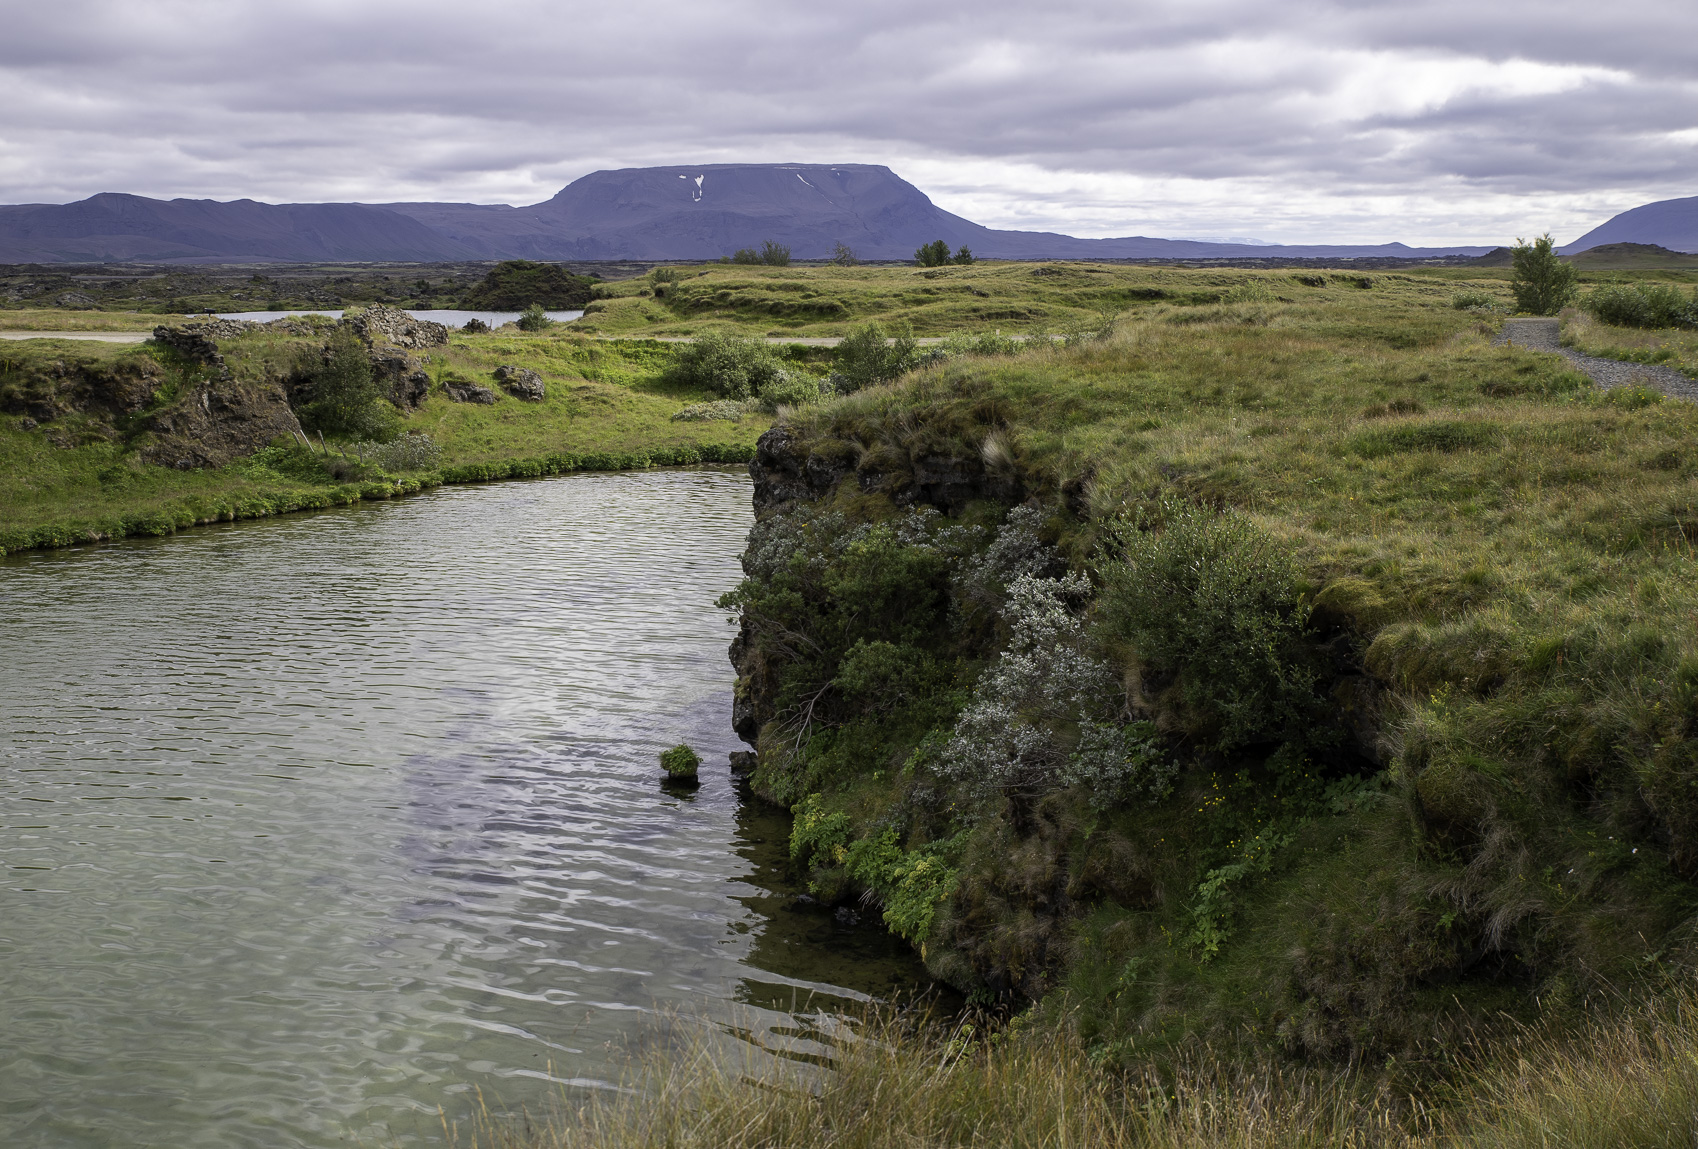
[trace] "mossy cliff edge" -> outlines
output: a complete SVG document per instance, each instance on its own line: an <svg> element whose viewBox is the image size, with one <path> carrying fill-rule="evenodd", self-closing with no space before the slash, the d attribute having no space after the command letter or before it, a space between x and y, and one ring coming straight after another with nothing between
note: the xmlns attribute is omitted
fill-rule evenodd
<svg viewBox="0 0 1698 1149"><path fill-rule="evenodd" d="M1698 861L1698 596L1687 523L1698 522L1698 410L1633 389L1600 396L1553 357L1489 345L1490 329L1454 312L1343 314L1255 302L1202 316L1154 314L1095 342L998 359L962 359L788 418L761 438L752 466L756 515L741 586L722 603L737 612L735 727L753 748L753 791L796 812L792 848L822 898L870 900L941 976L980 999L1066 1012L1092 1047L1113 1058L1190 1037L1250 1036L1307 1056L1415 1057L1460 1025L1577 1007L1592 994L1689 969Z"/></svg>

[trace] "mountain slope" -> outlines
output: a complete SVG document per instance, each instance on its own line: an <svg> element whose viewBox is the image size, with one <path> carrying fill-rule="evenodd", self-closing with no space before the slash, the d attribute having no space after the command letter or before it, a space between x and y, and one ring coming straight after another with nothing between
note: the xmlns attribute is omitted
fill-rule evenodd
<svg viewBox="0 0 1698 1149"><path fill-rule="evenodd" d="M1573 254L1606 244L1623 243L1654 245L1684 253L1698 252L1698 196L1653 202L1622 212L1560 249L1565 254Z"/></svg>
<svg viewBox="0 0 1698 1149"><path fill-rule="evenodd" d="M1147 238L1083 239L1051 233L994 230L940 209L919 189L881 165L724 164L599 171L582 177L545 202L524 206L430 203L269 205L252 201L158 200L109 192L66 205L35 204L0 207L0 262L448 261L470 259L598 260L712 260L769 239L789 246L796 258L827 258L841 242L865 259L908 259L920 245L942 238L952 249L965 245L981 258L1069 259L1413 256L1484 253L1479 247L1410 248L1401 244L1272 246Z"/></svg>
<svg viewBox="0 0 1698 1149"><path fill-rule="evenodd" d="M226 202L182 199L165 201L118 193L102 193L74 203L0 206L0 262L215 262L236 260L323 261L439 261L472 258L470 250L402 213L362 204L265 204L250 200Z"/></svg>
<svg viewBox="0 0 1698 1149"><path fill-rule="evenodd" d="M1062 258L1173 258L1319 256L1407 256L1482 252L1489 249L1464 247L1413 249L1400 244L1271 246L1146 238L1083 239L1051 233L994 230L938 208L923 192L885 167L873 165L721 164L598 171L576 180L548 201L523 208L494 208L478 205L392 203L382 206L413 217L490 258L597 259L712 259L769 239L788 245L797 258L824 258L841 242L865 259L908 259L919 245L941 238L953 248L966 245L981 257L1021 259Z"/></svg>

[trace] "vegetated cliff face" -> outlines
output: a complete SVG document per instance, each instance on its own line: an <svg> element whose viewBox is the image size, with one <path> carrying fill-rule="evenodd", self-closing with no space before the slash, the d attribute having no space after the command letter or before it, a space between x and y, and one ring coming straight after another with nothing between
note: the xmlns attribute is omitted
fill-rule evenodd
<svg viewBox="0 0 1698 1149"><path fill-rule="evenodd" d="M750 779L756 795L795 811L792 847L822 898L869 898L940 976L977 995L1067 1008L1085 1036L1109 1049L1244 1032L1303 1054L1350 1058L1414 1052L1461 1020L1574 995L1599 975L1598 954L1632 964L1633 936L1662 937L1683 888L1677 880L1611 873L1633 850L1601 796L1593 813L1559 799L1549 811L1436 753L1404 725L1397 684L1409 673L1383 640L1368 659L1372 605L1362 583L1341 579L1317 596L1244 520L1192 505L1156 502L1159 522L1114 546L1105 523L1092 521L1083 484L1027 471L1006 444L1011 412L986 396L921 380L931 397L808 415L764 435L751 466L756 514L741 587L724 601L743 613L731 656L738 673L734 726L758 754ZM1549 817L1592 822L1598 850L1586 876L1554 871L1563 849L1536 824ZM1193 625L1210 607L1183 574L1208 569L1239 586L1210 629ZM1570 913L1601 933L1569 938L1551 924ZM1162 656L1151 635L1196 640ZM1665 833L1647 825L1633 831L1648 845ZM1093 570L1091 584L1066 575L1069 567Z"/></svg>

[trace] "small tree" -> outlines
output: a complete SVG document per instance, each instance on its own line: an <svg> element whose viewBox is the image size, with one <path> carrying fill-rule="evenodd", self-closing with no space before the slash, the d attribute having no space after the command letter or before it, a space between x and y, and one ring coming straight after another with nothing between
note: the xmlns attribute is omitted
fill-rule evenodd
<svg viewBox="0 0 1698 1149"><path fill-rule="evenodd" d="M740 248L730 258L730 262L737 264L761 264L761 253L752 248Z"/></svg>
<svg viewBox="0 0 1698 1149"><path fill-rule="evenodd" d="M1519 237L1512 249L1512 286L1518 310L1540 316L1554 315L1576 298L1578 291L1576 284L1577 273L1573 266L1562 261L1555 252L1553 238L1548 233L1529 244Z"/></svg>
<svg viewBox="0 0 1698 1149"><path fill-rule="evenodd" d="M836 359L843 389L852 392L877 383L895 379L913 367L917 356L917 345L906 329L897 330L894 339L888 341L884 330L877 323L870 323L854 331L839 343Z"/></svg>
<svg viewBox="0 0 1698 1149"><path fill-rule="evenodd" d="M975 262L975 257L966 245L962 245L958 249L953 258L954 263L960 265L969 265Z"/></svg>
<svg viewBox="0 0 1698 1149"><path fill-rule="evenodd" d="M778 243L769 239L763 241L759 257L761 263L770 266L788 266L791 259L790 248L786 245Z"/></svg>
<svg viewBox="0 0 1698 1149"><path fill-rule="evenodd" d="M936 267L948 264L951 260L950 250L946 242L941 239L937 239L916 249L915 258L919 265L925 267Z"/></svg>
<svg viewBox="0 0 1698 1149"><path fill-rule="evenodd" d="M305 373L310 377L310 400L297 412L303 427L326 434L387 442L399 433L399 420L391 405L381 397L381 389L373 373L369 355L363 344L349 332L337 331L317 362L305 364Z"/></svg>
<svg viewBox="0 0 1698 1149"><path fill-rule="evenodd" d="M854 250L843 242L838 242L833 249L832 262L840 266L854 266L860 262Z"/></svg>

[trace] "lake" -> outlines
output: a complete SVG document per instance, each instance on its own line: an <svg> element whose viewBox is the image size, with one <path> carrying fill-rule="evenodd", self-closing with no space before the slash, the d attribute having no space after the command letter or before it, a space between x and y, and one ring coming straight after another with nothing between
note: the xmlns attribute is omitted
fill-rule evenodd
<svg viewBox="0 0 1698 1149"><path fill-rule="evenodd" d="M800 902L784 870L788 816L741 799L729 774L732 628L713 600L741 577L737 559L751 520L748 475L732 468L589 475L438 490L415 498L0 560L0 1044L0 1143L9 1146L317 1147L439 1141L438 1105L459 1120L482 1089L495 1105L537 1107L610 1087L630 1050L675 1010L742 1021L754 1041L783 1046L799 1017L925 984L922 968L872 920L857 924ZM700 789L671 791L660 784L657 752L683 740L704 756Z"/></svg>

